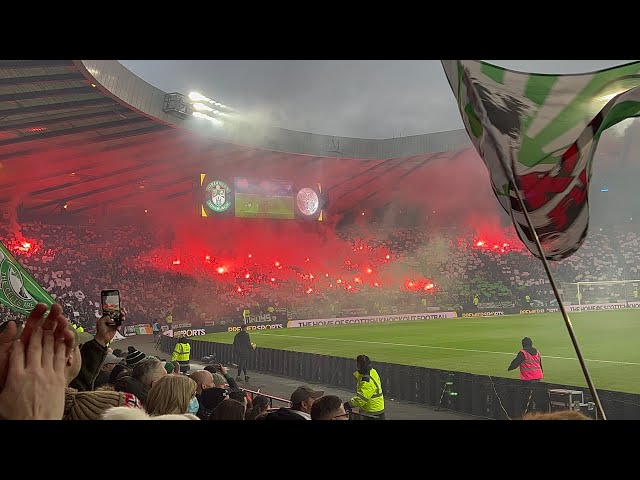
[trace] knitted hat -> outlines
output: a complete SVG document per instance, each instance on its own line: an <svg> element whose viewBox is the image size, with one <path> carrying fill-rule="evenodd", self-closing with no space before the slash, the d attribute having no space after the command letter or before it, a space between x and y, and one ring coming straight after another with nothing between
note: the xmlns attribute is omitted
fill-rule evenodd
<svg viewBox="0 0 640 480"><path fill-rule="evenodd" d="M131 367L135 365L145 358L147 356L142 352L137 350L132 346L128 346L128 353L125 361L126 365Z"/></svg>
<svg viewBox="0 0 640 480"><path fill-rule="evenodd" d="M213 376L214 386L219 387L229 382L226 379L222 374L218 373L214 373Z"/></svg>
<svg viewBox="0 0 640 480"><path fill-rule="evenodd" d="M130 393L110 391L94 391L80 392L71 388L67 388L65 392L65 397L64 420L99 420L102 416L109 408L121 406L132 408L142 408L138 399Z"/></svg>
<svg viewBox="0 0 640 480"><path fill-rule="evenodd" d="M164 365L164 367L168 374L172 374L174 371L174 365L170 362L166 362Z"/></svg>

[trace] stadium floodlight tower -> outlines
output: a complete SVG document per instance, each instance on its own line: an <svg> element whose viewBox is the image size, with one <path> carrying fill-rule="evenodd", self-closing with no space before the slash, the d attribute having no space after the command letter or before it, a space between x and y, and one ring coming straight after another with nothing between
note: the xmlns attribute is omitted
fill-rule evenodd
<svg viewBox="0 0 640 480"><path fill-rule="evenodd" d="M174 115L183 119L187 118L193 111L190 103L187 97L180 93L174 92L172 93L167 93L164 98L163 112Z"/></svg>

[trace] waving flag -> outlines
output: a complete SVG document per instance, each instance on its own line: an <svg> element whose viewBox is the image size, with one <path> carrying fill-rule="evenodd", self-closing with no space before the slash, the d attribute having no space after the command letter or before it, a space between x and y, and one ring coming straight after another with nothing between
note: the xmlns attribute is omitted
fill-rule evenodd
<svg viewBox="0 0 640 480"><path fill-rule="evenodd" d="M478 61L443 60L442 64L458 104L467 132L489 171L493 189L502 206L511 216L520 239L534 255L539 256L533 236L518 201L510 177L515 179L547 259L558 260L568 257L578 249L587 235L589 218L588 191L593 156L602 132L623 120L640 115L640 61L588 74L547 75L516 72Z"/></svg>
<svg viewBox="0 0 640 480"><path fill-rule="evenodd" d="M16 260L0 241L0 302L8 307L15 312L28 315L38 302L43 303L50 307L55 301L33 278Z"/></svg>

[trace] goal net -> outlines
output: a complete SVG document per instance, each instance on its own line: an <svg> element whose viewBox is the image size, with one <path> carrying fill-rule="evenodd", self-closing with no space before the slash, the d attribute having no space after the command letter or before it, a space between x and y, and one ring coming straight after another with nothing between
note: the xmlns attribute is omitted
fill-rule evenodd
<svg viewBox="0 0 640 480"><path fill-rule="evenodd" d="M625 281L608 281L588 282L566 283L562 285L562 298L565 305L575 305L573 306L600 304L619 303L640 302L638 294L640 287L640 280L629 280Z"/></svg>

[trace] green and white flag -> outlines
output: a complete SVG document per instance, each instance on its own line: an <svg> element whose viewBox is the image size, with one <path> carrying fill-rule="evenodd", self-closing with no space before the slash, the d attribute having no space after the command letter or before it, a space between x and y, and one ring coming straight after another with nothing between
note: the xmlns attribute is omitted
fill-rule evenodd
<svg viewBox="0 0 640 480"><path fill-rule="evenodd" d="M456 60L443 60L442 64L456 99L466 130L489 171L494 192L504 209L510 214L520 238L532 253L539 257L532 233L527 223L509 178L513 175L544 250L545 258L559 260L568 257L578 249L587 235L589 218L588 191L592 162L598 142L603 131L625 119L640 115L640 61L588 74L547 75L516 72L478 61Z"/></svg>
<svg viewBox="0 0 640 480"><path fill-rule="evenodd" d="M28 315L38 302L43 303L50 307L55 301L16 260L0 241L0 302L15 312Z"/></svg>

